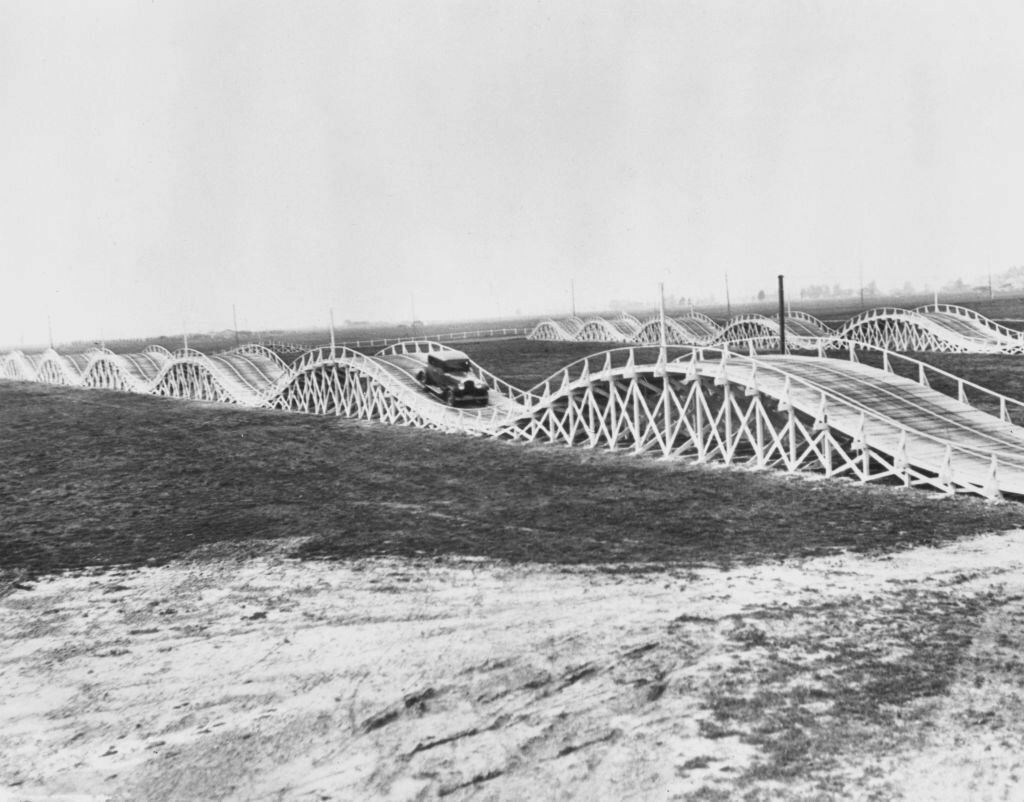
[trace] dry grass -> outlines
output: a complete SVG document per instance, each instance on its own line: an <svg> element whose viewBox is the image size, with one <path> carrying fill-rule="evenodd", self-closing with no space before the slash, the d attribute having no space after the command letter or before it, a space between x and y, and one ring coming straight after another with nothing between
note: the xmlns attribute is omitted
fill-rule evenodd
<svg viewBox="0 0 1024 802"><path fill-rule="evenodd" d="M617 565L734 564L830 553L838 550L881 551L1024 525L1024 506L992 504L966 497L937 500L932 494L739 470L693 468L685 464L550 446L528 446L297 414L247 411L217 405L7 382L0 384L0 429L4 434L4 459L0 465L0 554L3 566L39 573L95 565L162 563L208 544L309 536L302 555L348 559L373 555L486 557L514 562Z"/></svg>
<svg viewBox="0 0 1024 802"><path fill-rule="evenodd" d="M835 774L853 753L877 760L920 745L938 703L956 677L983 614L999 605L992 595L961 597L944 590L921 591L917 587L889 595L858 599L849 597L796 607L777 606L763 609L758 617L740 618L730 637L752 651L750 660L731 667L708 694L712 716L703 726L705 737L716 738L734 734L759 747L765 759L745 778L750 784L798 780L824 793L842 791L845 784Z"/></svg>

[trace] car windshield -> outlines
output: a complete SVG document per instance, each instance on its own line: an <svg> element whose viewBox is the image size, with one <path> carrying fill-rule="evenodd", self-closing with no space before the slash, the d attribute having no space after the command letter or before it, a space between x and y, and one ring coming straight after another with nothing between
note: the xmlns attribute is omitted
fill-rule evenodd
<svg viewBox="0 0 1024 802"><path fill-rule="evenodd" d="M469 360L448 360L443 363L445 371L454 372L469 372Z"/></svg>

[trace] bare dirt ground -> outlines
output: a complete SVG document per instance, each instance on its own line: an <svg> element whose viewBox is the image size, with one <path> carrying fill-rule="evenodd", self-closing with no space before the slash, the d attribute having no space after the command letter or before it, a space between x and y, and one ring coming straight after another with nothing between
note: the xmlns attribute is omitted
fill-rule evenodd
<svg viewBox="0 0 1024 802"><path fill-rule="evenodd" d="M17 800L202 799L1019 799L1024 788L1024 687L1020 647L1024 607L1024 532L1018 531L881 556L844 554L764 565L634 574L466 559L371 558L344 563L289 559L296 543L261 544L262 554L241 559L208 551L158 567L74 573L6 584L0 604L0 797Z"/></svg>

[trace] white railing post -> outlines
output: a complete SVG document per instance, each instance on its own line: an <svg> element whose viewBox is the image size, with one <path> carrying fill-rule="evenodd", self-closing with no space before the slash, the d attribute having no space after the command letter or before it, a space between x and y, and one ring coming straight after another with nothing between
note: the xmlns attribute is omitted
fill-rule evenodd
<svg viewBox="0 0 1024 802"><path fill-rule="evenodd" d="M691 353L691 357L688 362L686 372L684 375L684 383L690 383L697 380L699 374L697 368L697 351L693 350Z"/></svg>
<svg viewBox="0 0 1024 802"><path fill-rule="evenodd" d="M894 461L894 466L898 471L902 472L902 476L905 486L909 487L911 482L909 467L909 459L907 453L907 430L901 427L900 436Z"/></svg>
<svg viewBox="0 0 1024 802"><path fill-rule="evenodd" d="M752 360L750 374L745 392L745 396L754 396L759 394L759 389L757 379L757 362Z"/></svg>
<svg viewBox="0 0 1024 802"><path fill-rule="evenodd" d="M636 371L635 352L633 348L629 348L627 362L624 368L623 377L630 380L634 379L636 375Z"/></svg>
<svg viewBox="0 0 1024 802"><path fill-rule="evenodd" d="M729 352L727 348L721 351L721 356L718 369L715 378L715 385L720 386L728 384L728 380L727 365Z"/></svg>
<svg viewBox="0 0 1024 802"><path fill-rule="evenodd" d="M988 478L984 488L984 494L989 498L994 500L1002 498L999 482L999 472L998 459L996 454L992 454Z"/></svg>
<svg viewBox="0 0 1024 802"><path fill-rule="evenodd" d="M822 431L828 429L828 414L827 397L824 391L821 395L819 407L813 427L814 431Z"/></svg>

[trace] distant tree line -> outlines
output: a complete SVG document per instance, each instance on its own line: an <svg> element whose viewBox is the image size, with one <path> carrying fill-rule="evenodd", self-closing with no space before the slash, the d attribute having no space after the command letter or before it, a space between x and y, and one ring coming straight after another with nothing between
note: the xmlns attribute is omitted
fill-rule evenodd
<svg viewBox="0 0 1024 802"><path fill-rule="evenodd" d="M845 288L837 283L831 285L825 284L813 284L802 287L799 292L801 299L812 300L834 298L848 298L856 295L856 290L849 288ZM864 291L865 295L878 295L878 290L874 281L869 285L865 286Z"/></svg>

